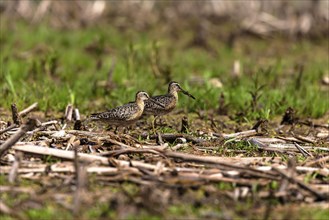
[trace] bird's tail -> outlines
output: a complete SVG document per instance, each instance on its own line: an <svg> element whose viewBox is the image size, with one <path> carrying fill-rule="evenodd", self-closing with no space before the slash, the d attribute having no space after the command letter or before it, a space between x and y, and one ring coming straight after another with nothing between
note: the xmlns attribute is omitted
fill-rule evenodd
<svg viewBox="0 0 329 220"><path fill-rule="evenodd" d="M101 118L99 113L95 113L91 114L88 118L90 120L97 120Z"/></svg>

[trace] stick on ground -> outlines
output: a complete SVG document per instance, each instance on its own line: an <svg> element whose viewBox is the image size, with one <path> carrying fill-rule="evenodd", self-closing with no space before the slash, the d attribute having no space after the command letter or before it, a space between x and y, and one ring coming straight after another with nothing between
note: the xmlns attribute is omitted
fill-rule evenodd
<svg viewBox="0 0 329 220"><path fill-rule="evenodd" d="M36 126L37 124L37 120L35 119L29 119L16 133L8 139L7 139L5 143L3 143L0 147L0 159L4 154L8 149L9 149L22 137L29 131L33 130Z"/></svg>
<svg viewBox="0 0 329 220"><path fill-rule="evenodd" d="M291 176L290 176L284 172L279 169L278 169L274 167L273 169L279 173L279 174L285 178L287 178L290 182L295 183L300 187L308 191L312 194L319 200L324 200L328 199L328 194L327 196L323 194L312 188L303 182Z"/></svg>
<svg viewBox="0 0 329 220"><path fill-rule="evenodd" d="M10 172L8 176L8 179L9 183L15 183L17 176L19 167L22 160L23 156L22 152L16 152L15 156L15 160L11 168Z"/></svg>
<svg viewBox="0 0 329 220"><path fill-rule="evenodd" d="M3 132L4 133L18 127L20 125L14 124L13 124L8 127L0 131L0 136Z"/></svg>
<svg viewBox="0 0 329 220"><path fill-rule="evenodd" d="M37 108L38 104L36 101L35 103L34 103L25 109L19 112L18 114L20 117L24 117L25 116L32 111Z"/></svg>
<svg viewBox="0 0 329 220"><path fill-rule="evenodd" d="M20 117L18 112L17 107L15 103L14 102L11 106L12 112L12 117L14 124L19 125L21 124Z"/></svg>

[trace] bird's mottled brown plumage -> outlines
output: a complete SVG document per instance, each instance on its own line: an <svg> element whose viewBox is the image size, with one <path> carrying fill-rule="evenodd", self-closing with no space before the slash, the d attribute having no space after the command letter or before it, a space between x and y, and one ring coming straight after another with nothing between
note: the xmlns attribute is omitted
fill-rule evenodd
<svg viewBox="0 0 329 220"><path fill-rule="evenodd" d="M153 96L152 99L165 106L164 108L151 102L148 100L145 101L145 105L144 112L143 114L148 115L153 115L158 116L167 114L171 112L176 106L178 99L178 92L181 92L186 95L194 99L195 99L192 95L183 89L181 87L177 82L171 82L168 87L168 94L156 96Z"/></svg>
<svg viewBox="0 0 329 220"><path fill-rule="evenodd" d="M111 125L120 126L124 126L129 125L137 121L142 115L145 106L144 101L149 99L150 98L148 94L145 92L141 91L136 93L136 95L135 102L133 102L114 108L104 112L99 113L95 113L90 116L90 119L96 121L100 121L109 123ZM150 102L155 102L151 100Z"/></svg>

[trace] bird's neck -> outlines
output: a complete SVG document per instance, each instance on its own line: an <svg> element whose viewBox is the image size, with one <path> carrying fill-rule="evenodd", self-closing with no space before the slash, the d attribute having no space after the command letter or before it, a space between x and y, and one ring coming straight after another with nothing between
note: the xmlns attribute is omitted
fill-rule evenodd
<svg viewBox="0 0 329 220"><path fill-rule="evenodd" d="M178 92L176 91L169 91L169 94L173 96L175 99L176 100L178 100Z"/></svg>
<svg viewBox="0 0 329 220"><path fill-rule="evenodd" d="M136 102L137 106L141 109L144 109L144 105L145 105L143 100L137 99Z"/></svg>

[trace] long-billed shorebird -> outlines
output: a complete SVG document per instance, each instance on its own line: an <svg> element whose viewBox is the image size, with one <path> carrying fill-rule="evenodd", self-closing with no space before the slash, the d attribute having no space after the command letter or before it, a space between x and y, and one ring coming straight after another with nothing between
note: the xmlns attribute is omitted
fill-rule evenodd
<svg viewBox="0 0 329 220"><path fill-rule="evenodd" d="M150 115L159 116L167 114L171 112L176 107L178 100L178 92L181 92L186 95L194 99L195 99L195 97L185 90L176 82L173 81L169 83L168 89L168 93L164 95L155 96L151 97L151 99L157 102L162 104L164 107L160 106L161 105L156 105L152 102L148 100L145 101L145 106L143 115ZM154 125L155 117L152 123L154 129Z"/></svg>
<svg viewBox="0 0 329 220"><path fill-rule="evenodd" d="M117 127L121 126L125 127L130 125L136 122L142 115L144 110L145 102L147 100L155 105L157 105L161 108L164 108L165 106L157 101L151 98L150 97L147 93L143 91L140 91L136 93L135 102L131 102L124 105L120 106L117 107L104 112L91 114L92 115L88 118L91 120L95 121L99 121L109 123L109 125L113 125Z"/></svg>

